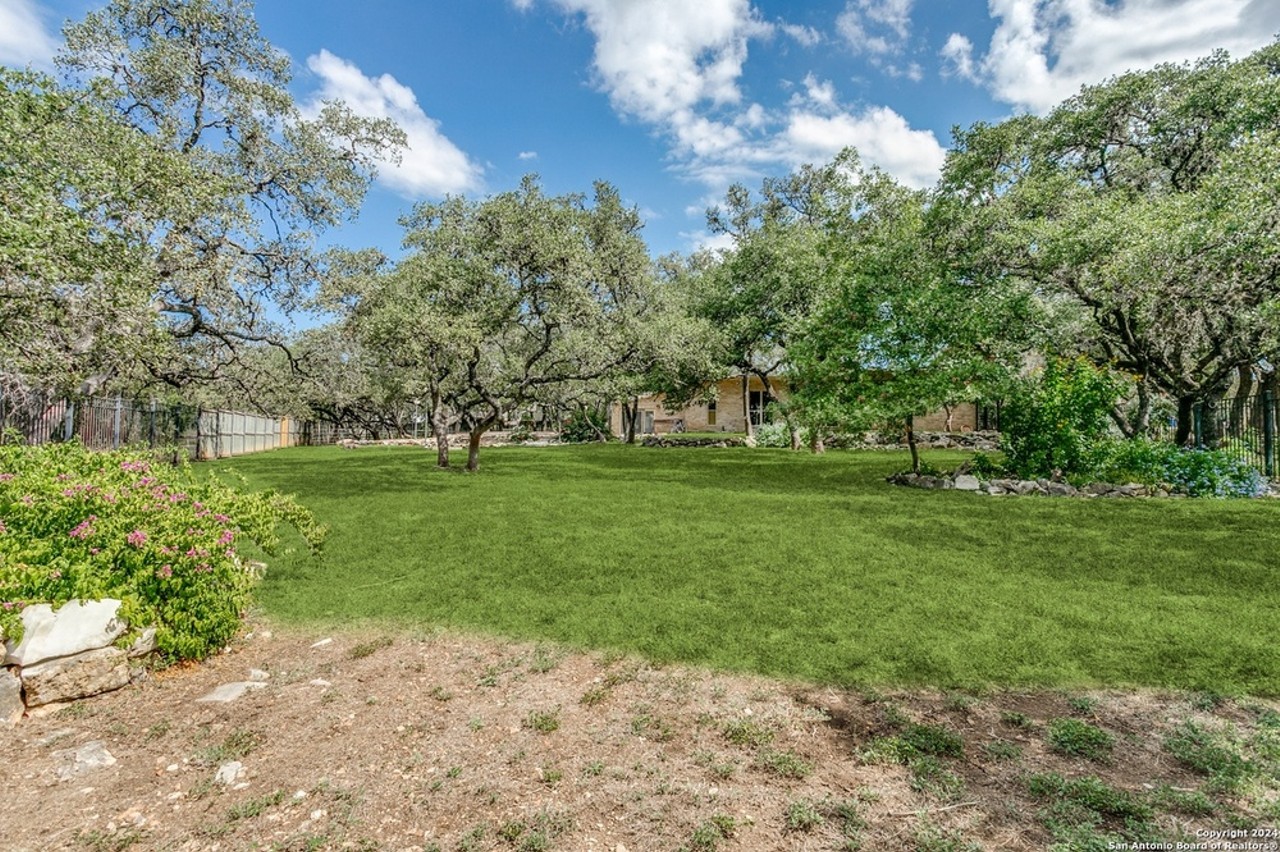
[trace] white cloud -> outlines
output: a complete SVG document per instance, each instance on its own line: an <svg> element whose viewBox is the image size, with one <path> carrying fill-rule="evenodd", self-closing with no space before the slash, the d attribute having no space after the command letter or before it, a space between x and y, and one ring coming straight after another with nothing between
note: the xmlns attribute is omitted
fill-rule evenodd
<svg viewBox="0 0 1280 852"><path fill-rule="evenodd" d="M837 30L855 52L876 55L885 55L900 52L909 36L913 0L849 0L836 20Z"/></svg>
<svg viewBox="0 0 1280 852"><path fill-rule="evenodd" d="M29 64L38 69L48 70L52 68L52 60L58 45L57 40L47 32L38 12L38 8L32 0L0 0L0 64L15 67L24 67Z"/></svg>
<svg viewBox="0 0 1280 852"><path fill-rule="evenodd" d="M808 73L787 104L775 111L747 99L739 87L751 39L767 37L782 27L764 24L748 0L702 0L697 4L679 0L553 0L565 13L580 15L595 38L594 71L598 86L607 93L616 111L647 124L669 139L672 168L703 187L714 204L732 181L753 183L766 175L807 163L824 163L847 145L857 146L865 162L878 165L911 186L925 186L936 179L945 153L931 132L911 129L901 115L884 106L850 110L841 104L835 84ZM865 21L895 40L907 37L911 0L859 0L849 6ZM914 62L892 72L913 78L922 72ZM701 216L706 205L691 208L693 216ZM704 234L689 234L689 238L705 241Z"/></svg>
<svg viewBox="0 0 1280 852"><path fill-rule="evenodd" d="M518 158L523 161L537 159L538 155L537 151L522 151L518 153Z"/></svg>
<svg viewBox="0 0 1280 852"><path fill-rule="evenodd" d="M711 234L705 230L680 232L679 236L685 240L691 252L696 252L702 250L706 250L715 252L730 251L735 247L735 240L732 235L723 233ZM705 213L705 209L698 212Z"/></svg>
<svg viewBox="0 0 1280 852"><path fill-rule="evenodd" d="M945 159L945 151L931 131L912 129L901 115L886 106L876 106L857 113L845 112L835 115L823 115L807 111L794 111L780 140L780 153L794 165L826 162L848 145L857 148L863 161L880 167L908 186L919 188L928 186L936 180Z"/></svg>
<svg viewBox="0 0 1280 852"><path fill-rule="evenodd" d="M804 47L812 47L822 42L823 38L821 33L813 27L782 22L777 25L782 32Z"/></svg>
<svg viewBox="0 0 1280 852"><path fill-rule="evenodd" d="M973 56L973 45L970 39L960 33L952 33L939 54L946 60L947 73L956 75L969 80L977 80Z"/></svg>
<svg viewBox="0 0 1280 852"><path fill-rule="evenodd" d="M317 110L321 101L330 100L344 101L356 114L367 117L393 119L407 133L408 145L399 163L384 163L379 170L378 181L410 197L437 196L476 189L480 186L482 169L440 131L439 122L427 116L418 103L415 93L387 73L375 78L367 76L356 66L325 50L307 59L308 68L321 79L321 88L307 108L310 112Z"/></svg>
<svg viewBox="0 0 1280 852"><path fill-rule="evenodd" d="M511 0L512 5L518 10L522 12L525 12L532 8L535 0Z"/></svg>
<svg viewBox="0 0 1280 852"><path fill-rule="evenodd" d="M1035 111L1046 111L1079 90L1082 85L1097 83L1110 76L1163 63L1193 60L1221 47L1238 57L1269 43L1280 28L1280 4L1272 0L1120 0L1111 4L1093 0L989 0L990 15L1000 20L986 54L972 68L996 98L1008 103ZM951 36L943 53L963 76L965 52L962 36Z"/></svg>

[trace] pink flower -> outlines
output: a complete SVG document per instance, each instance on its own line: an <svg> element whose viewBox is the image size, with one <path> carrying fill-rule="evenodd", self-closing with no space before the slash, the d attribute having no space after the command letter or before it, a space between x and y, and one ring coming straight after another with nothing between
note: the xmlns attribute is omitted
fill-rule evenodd
<svg viewBox="0 0 1280 852"><path fill-rule="evenodd" d="M229 516L220 513L214 515L214 520L222 524L227 524L230 520Z"/></svg>
<svg viewBox="0 0 1280 852"><path fill-rule="evenodd" d="M143 530L135 529L126 536L129 545L136 547L141 547L147 540L147 535Z"/></svg>
<svg viewBox="0 0 1280 852"><path fill-rule="evenodd" d="M30 506L34 504L35 500L33 495L28 494L21 496L20 501L25 505Z"/></svg>
<svg viewBox="0 0 1280 852"><path fill-rule="evenodd" d="M149 463L140 460L138 461L126 461L120 463L120 470L131 472L147 472L149 469Z"/></svg>
<svg viewBox="0 0 1280 852"><path fill-rule="evenodd" d="M97 519L97 515L91 515L70 531L69 536L73 538L81 539L85 539L94 534L93 524Z"/></svg>
<svg viewBox="0 0 1280 852"><path fill-rule="evenodd" d="M5 482L10 481L15 478L16 475L12 473L0 473L0 482Z"/></svg>
<svg viewBox="0 0 1280 852"><path fill-rule="evenodd" d="M101 552L100 548L93 547L89 549L90 555L96 555Z"/></svg>
<svg viewBox="0 0 1280 852"><path fill-rule="evenodd" d="M225 530L219 538L217 542L218 545L225 545L233 542L235 535L233 531L229 530Z"/></svg>
<svg viewBox="0 0 1280 852"><path fill-rule="evenodd" d="M163 578L170 578L173 572L171 564L165 564L156 572L157 576Z"/></svg>
<svg viewBox="0 0 1280 852"><path fill-rule="evenodd" d="M0 534L3 534L7 532L7 528L3 521L4 520L0 520Z"/></svg>
<svg viewBox="0 0 1280 852"><path fill-rule="evenodd" d="M60 570L56 570L49 573L49 578L55 580L59 579L63 576Z"/></svg>

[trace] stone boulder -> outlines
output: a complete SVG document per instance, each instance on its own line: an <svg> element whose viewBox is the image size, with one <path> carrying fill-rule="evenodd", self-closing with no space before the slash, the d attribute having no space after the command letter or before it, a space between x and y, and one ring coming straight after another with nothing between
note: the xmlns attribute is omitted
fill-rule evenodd
<svg viewBox="0 0 1280 852"><path fill-rule="evenodd" d="M55 612L49 604L39 604L28 607L21 613L24 631L20 643L9 640L6 644L5 664L26 667L47 660L75 655L108 646L127 630L127 624L117 616L121 600L106 599L98 601L70 601Z"/></svg>
<svg viewBox="0 0 1280 852"><path fill-rule="evenodd" d="M0 669L0 727L11 727L21 720L25 710L22 694L22 685L21 680L6 669Z"/></svg>
<svg viewBox="0 0 1280 852"><path fill-rule="evenodd" d="M26 693L26 705L32 707L57 702L63 702L91 696L123 687L131 681L131 676L128 652L117 648L110 647L95 649L71 656L48 660L21 668L22 683Z"/></svg>

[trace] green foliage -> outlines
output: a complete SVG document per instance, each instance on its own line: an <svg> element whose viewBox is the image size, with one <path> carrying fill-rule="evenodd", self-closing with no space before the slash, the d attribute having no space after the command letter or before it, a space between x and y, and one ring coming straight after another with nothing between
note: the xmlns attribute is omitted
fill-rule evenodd
<svg viewBox="0 0 1280 852"><path fill-rule="evenodd" d="M688 845L680 848L689 852L712 852L719 847L719 841L732 838L737 831L738 823L736 819L726 814L713 814L710 818L699 824L693 832Z"/></svg>
<svg viewBox="0 0 1280 852"><path fill-rule="evenodd" d="M561 428L559 435L559 441L566 443L577 443L598 442L611 436L607 412L585 409L580 409L573 413L569 419Z"/></svg>
<svg viewBox="0 0 1280 852"><path fill-rule="evenodd" d="M1046 806L1040 813L1040 818L1057 840L1068 844L1068 848L1106 849L1104 835L1101 841L1104 845L1098 845L1096 829L1104 825L1114 826L1120 833L1120 839L1150 839L1153 810L1143 797L1113 788L1094 776L1067 779L1055 773L1033 775L1027 779L1027 789L1032 796L1045 802ZM1089 845L1071 845L1079 840Z"/></svg>
<svg viewBox="0 0 1280 852"><path fill-rule="evenodd" d="M556 731L560 727L559 708L547 711L533 710L528 714L523 722L524 727L544 734Z"/></svg>
<svg viewBox="0 0 1280 852"><path fill-rule="evenodd" d="M36 447L0 444L0 626L10 638L21 634L20 610L34 603L51 603L55 608L72 599L122 599L121 616L137 630L153 624L157 629L157 649L166 661L203 658L224 646L237 629L256 577L238 548L249 542L271 554L279 544L277 529L283 522L295 527L316 550L327 533L297 501L274 492L243 493L210 476L198 480L187 465L171 466L144 452L93 453L74 442Z"/></svg>
<svg viewBox="0 0 1280 852"><path fill-rule="evenodd" d="M789 803L785 812L785 825L788 831L809 832L823 823L824 818L813 801L808 799L798 799Z"/></svg>
<svg viewBox="0 0 1280 852"><path fill-rule="evenodd" d="M758 756L758 763L765 769L780 777L792 779L803 779L812 773L814 766L800 755L791 750L781 751L766 750Z"/></svg>
<svg viewBox="0 0 1280 852"><path fill-rule="evenodd" d="M1077 719L1065 718L1051 720L1048 727L1048 738L1051 749L1063 755L1084 757L1091 760L1100 761L1109 759L1115 740L1110 734L1098 727Z"/></svg>
<svg viewBox="0 0 1280 852"><path fill-rule="evenodd" d="M1185 448L1144 438L1106 442L1100 446L1094 474L1097 479L1112 482L1136 482L1165 485L1174 490L1196 497L1255 497L1265 493L1267 488L1266 480L1258 470L1228 450L1213 450Z"/></svg>
<svg viewBox="0 0 1280 852"><path fill-rule="evenodd" d="M1236 790L1252 772L1253 768L1242 752L1240 745L1225 734L1216 732L1191 720L1185 720L1164 738L1164 748L1182 763L1193 770L1209 777L1216 787L1226 790Z"/></svg>
<svg viewBox="0 0 1280 852"><path fill-rule="evenodd" d="M927 755L913 758L907 764L910 775L909 786L915 791L934 796L945 801L957 800L964 791L964 781L957 774L947 769L945 764L935 757Z"/></svg>
<svg viewBox="0 0 1280 852"><path fill-rule="evenodd" d="M1017 381L1000 417L1007 466L1024 479L1059 474L1069 475L1092 472L1098 465L1099 446L1107 435L1110 412L1123 391L1124 383L1110 371L1097 368L1084 358L1051 360L1037 374Z"/></svg>
<svg viewBox="0 0 1280 852"><path fill-rule="evenodd" d="M760 723L747 719L736 719L725 723L723 730L724 738L735 745L753 747L760 747L769 744L774 739L774 731Z"/></svg>
<svg viewBox="0 0 1280 852"><path fill-rule="evenodd" d="M772 422L762 424L754 429L754 436L757 446L771 448L791 448L791 436L790 429L785 422Z"/></svg>

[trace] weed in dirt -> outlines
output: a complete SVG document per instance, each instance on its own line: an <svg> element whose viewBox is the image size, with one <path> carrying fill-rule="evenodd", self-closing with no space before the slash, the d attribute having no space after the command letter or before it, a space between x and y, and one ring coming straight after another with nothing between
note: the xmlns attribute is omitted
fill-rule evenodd
<svg viewBox="0 0 1280 852"><path fill-rule="evenodd" d="M1154 839L1153 810L1143 798L1132 793L1114 788L1094 776L1072 779L1066 779L1055 773L1032 775L1027 781L1027 789L1033 797L1046 802L1038 817L1064 849L1107 849L1106 843ZM1111 830L1121 832L1118 837L1104 828L1109 822Z"/></svg>
<svg viewBox="0 0 1280 852"><path fill-rule="evenodd" d="M478 852L482 847L487 828L487 826L482 824L473 828L461 837L455 848L455 852Z"/></svg>
<svg viewBox="0 0 1280 852"><path fill-rule="evenodd" d="M383 636L359 643L352 647L348 655L353 660L368 657L380 650L390 646L393 642L392 638L388 636Z"/></svg>
<svg viewBox="0 0 1280 852"><path fill-rule="evenodd" d="M785 826L788 831L797 832L809 832L823 823L825 820L812 800L802 798L789 802L785 812Z"/></svg>
<svg viewBox="0 0 1280 852"><path fill-rule="evenodd" d="M1093 714L1098 706L1098 700L1089 696L1072 696L1067 699L1067 705L1070 711L1075 714L1088 716Z"/></svg>
<svg viewBox="0 0 1280 852"><path fill-rule="evenodd" d="M860 814L858 808L859 802L857 798L838 800L827 798L817 805L819 812L827 819L837 824L845 841L841 848L847 852L860 848L860 834L867 826L867 822Z"/></svg>
<svg viewBox="0 0 1280 852"><path fill-rule="evenodd" d="M775 735L773 730L759 723L749 719L735 719L725 723L723 730L724 738L734 745L757 748L771 743Z"/></svg>
<svg viewBox="0 0 1280 852"><path fill-rule="evenodd" d="M1024 729L1028 729L1032 727L1032 722L1029 716L1024 713L1016 711L1003 711L1000 716L1002 723L1015 728Z"/></svg>
<svg viewBox="0 0 1280 852"><path fill-rule="evenodd" d="M476 732L481 730L484 728L485 724L483 719L479 717L473 717L468 720L467 726L469 731Z"/></svg>
<svg viewBox="0 0 1280 852"><path fill-rule="evenodd" d="M452 692L446 688L440 685L435 685L427 695L439 702L449 702L454 696Z"/></svg>
<svg viewBox="0 0 1280 852"><path fill-rule="evenodd" d="M1218 811L1218 805L1201 791L1189 791L1176 789L1168 785L1161 785L1150 794L1149 799L1153 807L1161 811L1189 816L1209 816Z"/></svg>
<svg viewBox="0 0 1280 852"><path fill-rule="evenodd" d="M285 794L283 790L277 789L271 793L248 801L232 807L228 812L227 817L228 821L235 821L253 818L259 816L268 809L279 804L284 800Z"/></svg>
<svg viewBox="0 0 1280 852"><path fill-rule="evenodd" d="M238 760L247 756L265 741L265 737L260 733L246 729L236 729L229 733L225 739L220 743L202 750L195 755L195 761L203 765L210 766L232 760Z"/></svg>
<svg viewBox="0 0 1280 852"><path fill-rule="evenodd" d="M775 751L769 750L760 754L758 758L759 765L768 771L782 778L803 779L812 773L815 766L793 751Z"/></svg>
<svg viewBox="0 0 1280 852"><path fill-rule="evenodd" d="M547 764L540 767L538 772L540 781L545 784L550 786L554 785L563 779L563 771L552 765Z"/></svg>
<svg viewBox="0 0 1280 852"><path fill-rule="evenodd" d="M946 710L966 713L977 704L977 699L972 696L962 693L948 693L944 699L943 706Z"/></svg>
<svg viewBox="0 0 1280 852"><path fill-rule="evenodd" d="M1022 748L1018 745L1006 740L991 740L983 745L983 753L992 761L1014 761L1020 759L1022 755Z"/></svg>
<svg viewBox="0 0 1280 852"><path fill-rule="evenodd" d="M80 831L74 836L74 841L92 852L123 852L143 840L146 835L141 830L131 827L116 831L104 831L98 830Z"/></svg>
<svg viewBox="0 0 1280 852"><path fill-rule="evenodd" d="M580 703L589 707L595 706L603 702L610 696L611 692L609 688L602 686L594 686L586 691L580 699Z"/></svg>
<svg viewBox="0 0 1280 852"><path fill-rule="evenodd" d="M963 755L963 738L957 733L943 726L905 722L897 735L874 738L862 752L863 760L870 763L888 762L905 764L917 757L925 756L940 757L959 757Z"/></svg>
<svg viewBox="0 0 1280 852"><path fill-rule="evenodd" d="M1193 708L1207 712L1213 711L1218 709L1225 705L1228 700L1228 696L1213 690L1205 690L1193 694L1191 697L1191 704Z"/></svg>
<svg viewBox="0 0 1280 852"><path fill-rule="evenodd" d="M461 766L451 766L446 772L446 777L450 779L455 779L461 776L463 770Z"/></svg>
<svg viewBox="0 0 1280 852"><path fill-rule="evenodd" d="M631 723L631 731L633 735L647 739L654 742L668 742L675 736L674 728L664 720L653 716L646 712L634 717Z"/></svg>
<svg viewBox="0 0 1280 852"><path fill-rule="evenodd" d="M1100 762L1109 760L1114 744L1114 738L1107 732L1096 726L1076 719L1065 718L1051 720L1048 727L1048 739L1051 750L1063 755L1080 757Z"/></svg>
<svg viewBox="0 0 1280 852"><path fill-rule="evenodd" d="M926 820L922 820L915 828L913 833L916 852L983 852L981 845L975 842L967 841L956 832L943 829Z"/></svg>
<svg viewBox="0 0 1280 852"><path fill-rule="evenodd" d="M714 852L718 847L720 841L732 838L738 827L737 820L729 815L721 814L713 814L710 818L699 824L694 830L688 844L679 848L678 852Z"/></svg>
<svg viewBox="0 0 1280 852"><path fill-rule="evenodd" d="M545 734L556 731L560 727L559 706L555 709L547 711L532 710L523 721L524 727Z"/></svg>
<svg viewBox="0 0 1280 852"><path fill-rule="evenodd" d="M598 777L603 773L604 767L604 762L597 760L587 764L582 769L582 775L587 778Z"/></svg>
<svg viewBox="0 0 1280 852"><path fill-rule="evenodd" d="M1189 768L1210 778L1214 787L1224 791L1237 791L1251 772L1251 767L1241 752L1239 744L1226 734L1215 732L1188 719L1178 726L1166 736L1163 743L1165 750Z"/></svg>
<svg viewBox="0 0 1280 852"><path fill-rule="evenodd" d="M559 664L564 655L542 646L536 646L532 654L529 665L529 670L534 673L543 674L554 670Z"/></svg>
<svg viewBox="0 0 1280 852"><path fill-rule="evenodd" d="M163 737L169 733L172 727L171 723L167 720L163 720L148 727L145 732L144 737L145 741L154 741Z"/></svg>
<svg viewBox="0 0 1280 852"><path fill-rule="evenodd" d="M958 801L964 791L964 782L956 773L952 772L936 757L926 755L911 759L908 764L910 775L909 784L912 790L949 802Z"/></svg>

